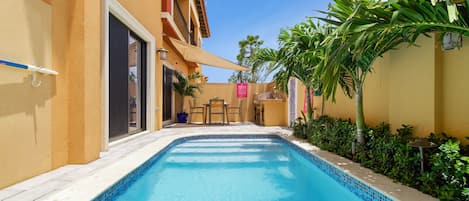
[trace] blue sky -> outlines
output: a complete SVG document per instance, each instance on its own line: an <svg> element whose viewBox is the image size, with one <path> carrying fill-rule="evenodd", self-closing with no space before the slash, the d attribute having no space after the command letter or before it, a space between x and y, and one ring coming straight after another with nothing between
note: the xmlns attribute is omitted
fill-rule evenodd
<svg viewBox="0 0 469 201"><path fill-rule="evenodd" d="M264 47L277 48L277 38L281 28L285 28L296 24L305 20L307 16L318 16L317 10L326 10L331 0L236 0L232 1L222 0L206 0L206 6L209 24L212 37L204 39L203 48L226 59L236 62L236 56L239 52L238 41L242 40L248 35L259 35L260 39L264 40ZM205 66L203 68L203 74L209 77L209 82L226 82L233 71Z"/></svg>

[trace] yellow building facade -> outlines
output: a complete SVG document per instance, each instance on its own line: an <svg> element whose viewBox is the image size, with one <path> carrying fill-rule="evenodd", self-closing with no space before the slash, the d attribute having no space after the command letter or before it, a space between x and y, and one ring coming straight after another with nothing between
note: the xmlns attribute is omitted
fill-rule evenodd
<svg viewBox="0 0 469 201"><path fill-rule="evenodd" d="M0 91L3 95L0 104L0 129L4 131L0 137L0 189L34 176L68 164L82 164L98 159L100 152L105 151L113 139L109 136L113 129L113 90L116 91L116 78L113 73L116 54L113 47L117 37L113 23L117 22L127 31L129 40L121 42L129 47L137 41L140 45L139 61L123 63L127 73L138 72L137 79L124 77L121 83L129 83L132 79L139 87L132 98L141 100L137 114L129 114L128 118L141 123L129 122L128 127L140 125L133 133L146 133L160 129L163 124L162 116L163 102L163 66L188 74L202 69L200 64L185 60L183 56L168 39L169 37L182 41L195 47L201 47L202 39L210 36L204 0L31 0L25 1L5 0L0 3L0 10L2 29L0 33L0 59L47 68L58 72L58 76L38 74L36 79L42 82L38 88L31 85L33 74L29 71L0 64ZM165 60L161 58L164 49L169 51ZM185 21L185 28L179 21Z"/></svg>

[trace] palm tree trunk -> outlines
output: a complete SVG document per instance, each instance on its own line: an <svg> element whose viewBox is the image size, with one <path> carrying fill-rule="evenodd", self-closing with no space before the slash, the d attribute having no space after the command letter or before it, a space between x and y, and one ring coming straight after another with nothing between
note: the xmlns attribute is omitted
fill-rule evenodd
<svg viewBox="0 0 469 201"><path fill-rule="evenodd" d="M363 107L363 100L362 85L360 84L359 83L356 87L355 95L356 105L356 116L357 136L357 142L361 144L362 144L365 142L364 135L365 123Z"/></svg>
<svg viewBox="0 0 469 201"><path fill-rule="evenodd" d="M307 91L307 96L306 94L307 102L307 111L308 119L311 120L313 119L313 108L312 103L311 99L312 101L311 91L312 87L308 86L306 89Z"/></svg>

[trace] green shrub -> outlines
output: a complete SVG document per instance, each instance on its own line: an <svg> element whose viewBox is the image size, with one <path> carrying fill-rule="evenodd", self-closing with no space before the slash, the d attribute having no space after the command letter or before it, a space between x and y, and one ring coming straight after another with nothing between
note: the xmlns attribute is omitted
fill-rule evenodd
<svg viewBox="0 0 469 201"><path fill-rule="evenodd" d="M351 149L352 143L351 139L355 138L355 127L350 120L336 120L325 116L311 122L310 127L311 128L308 133L308 137L309 141L322 149L333 152L345 157L351 157Z"/></svg>
<svg viewBox="0 0 469 201"><path fill-rule="evenodd" d="M355 157L352 154L352 143L355 139L356 129L355 124L348 120L335 119L325 116L312 121L299 121L293 124L294 135L303 139L308 139L309 142L320 148L351 159L374 171L385 175L399 182L413 187L443 200L468 200L469 192L468 181L469 171L469 157L465 156L469 150L468 146L462 146L452 137L444 133L440 134L430 134L427 140L440 145L439 149L426 149L424 158L428 159L426 165L424 175L420 171L420 154L418 149L410 146L410 142L414 139L412 135L413 131L412 127L408 125L402 125L395 134L391 132L390 126L383 123L374 128L367 128L365 137L366 143L357 145Z"/></svg>
<svg viewBox="0 0 469 201"><path fill-rule="evenodd" d="M306 139L306 125L303 119L304 118L299 117L293 122L292 123L290 127L293 128L293 135L298 138L302 139Z"/></svg>
<svg viewBox="0 0 469 201"><path fill-rule="evenodd" d="M460 142L458 141L449 140L444 144L439 147L440 152L435 154L431 159L430 162L432 165L431 174L434 178L436 184L434 189L438 196L442 200L465 200L469 199L467 193L469 189L468 182L467 180L469 175L469 157L463 156L460 155Z"/></svg>
<svg viewBox="0 0 469 201"><path fill-rule="evenodd" d="M308 133L313 123L313 121L308 119L304 113L302 111L302 117L298 117L294 122L293 121L290 127L294 128L293 129L293 135L298 138L303 139L308 139Z"/></svg>

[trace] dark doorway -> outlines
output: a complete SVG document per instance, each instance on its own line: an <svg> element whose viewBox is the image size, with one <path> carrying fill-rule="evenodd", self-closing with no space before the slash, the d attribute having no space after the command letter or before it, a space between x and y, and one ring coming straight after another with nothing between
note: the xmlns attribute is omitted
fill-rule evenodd
<svg viewBox="0 0 469 201"><path fill-rule="evenodd" d="M173 96L172 87L174 71L171 69L165 66L163 66L163 121L168 121L172 120L172 116L173 110L172 112L173 102Z"/></svg>
<svg viewBox="0 0 469 201"><path fill-rule="evenodd" d="M117 18L110 14L109 17L109 137L111 140L142 131L146 129L146 62L146 43L132 32L121 22Z"/></svg>

